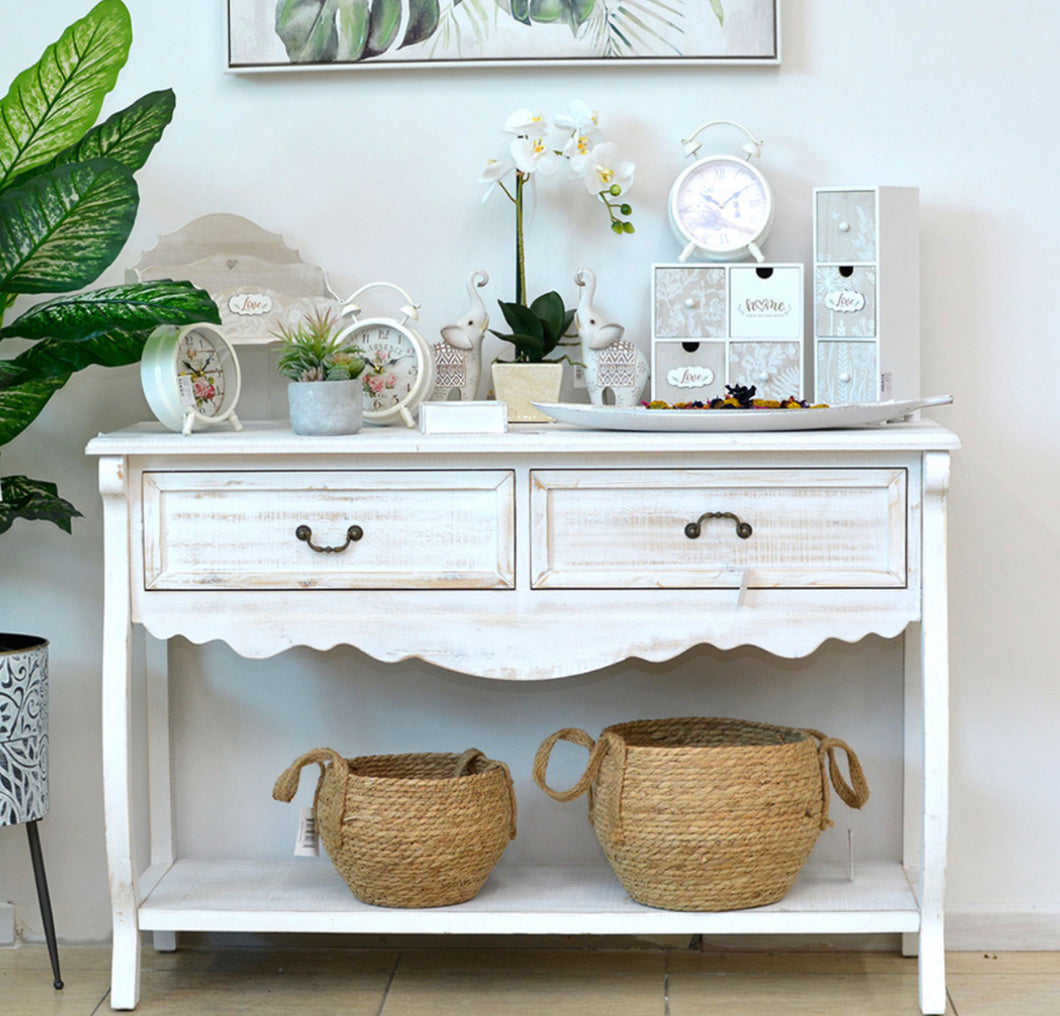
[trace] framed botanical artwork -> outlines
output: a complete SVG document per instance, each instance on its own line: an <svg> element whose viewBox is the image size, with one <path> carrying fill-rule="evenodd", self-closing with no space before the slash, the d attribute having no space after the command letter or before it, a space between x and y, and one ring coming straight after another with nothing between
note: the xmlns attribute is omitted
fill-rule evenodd
<svg viewBox="0 0 1060 1016"><path fill-rule="evenodd" d="M531 65L619 60L649 63L779 64L780 60L780 0L228 0L228 70L235 72L275 70L392 67Z"/></svg>

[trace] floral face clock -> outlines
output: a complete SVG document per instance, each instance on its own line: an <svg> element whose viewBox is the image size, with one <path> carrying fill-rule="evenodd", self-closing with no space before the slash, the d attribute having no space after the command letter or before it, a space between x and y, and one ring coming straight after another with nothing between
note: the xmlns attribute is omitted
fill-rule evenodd
<svg viewBox="0 0 1060 1016"><path fill-rule="evenodd" d="M387 424L403 421L407 427L415 427L415 415L421 402L431 395L435 382L435 364L430 345L408 322L418 319L418 307L405 290L389 282L375 282L362 287L353 294L343 308L342 315L354 321L338 335L340 343L357 346L367 364L362 377L364 395L363 417L368 423ZM393 290L406 301L399 318L382 316L360 319L361 309L356 302L365 292L378 288Z"/></svg>
<svg viewBox="0 0 1060 1016"><path fill-rule="evenodd" d="M240 394L241 378L239 366L234 350L221 331L213 324L201 323L181 327L165 325L154 330L145 344L141 360L141 381L146 399L154 415L169 429L188 434L197 426L208 426L227 422L236 430L242 429L234 410Z"/></svg>
<svg viewBox="0 0 1060 1016"><path fill-rule="evenodd" d="M761 248L772 224L774 205L771 189L763 174L750 162L752 157L759 157L762 141L758 140L743 126L733 121L719 120L703 124L683 143L687 156L696 156L702 145L695 140L702 131L717 125L733 126L744 132L750 140L743 148L745 156L718 154L699 159L680 174L672 186L669 201L669 216L672 229L683 246L679 261L685 261L694 254L708 261L738 261L750 256L759 262L765 261Z"/></svg>

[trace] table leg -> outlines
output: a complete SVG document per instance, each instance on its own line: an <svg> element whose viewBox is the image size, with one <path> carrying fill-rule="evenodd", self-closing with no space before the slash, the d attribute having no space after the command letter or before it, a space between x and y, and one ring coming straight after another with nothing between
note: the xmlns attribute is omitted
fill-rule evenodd
<svg viewBox="0 0 1060 1016"><path fill-rule="evenodd" d="M948 820L948 765L949 745L948 690L949 680L946 530L945 500L949 484L949 456L945 453L925 453L924 460L923 553L921 651L923 710L923 825L919 896L921 923L919 938L920 1007L924 1014L944 1014L946 1006L944 931L944 906Z"/></svg>
<svg viewBox="0 0 1060 1016"><path fill-rule="evenodd" d="M131 748L131 628L128 559L128 511L122 458L106 457L100 460L100 490L103 498L105 558L102 681L102 730L105 827L113 926L111 1004L112 1009L135 1009L139 995L140 949L132 826Z"/></svg>

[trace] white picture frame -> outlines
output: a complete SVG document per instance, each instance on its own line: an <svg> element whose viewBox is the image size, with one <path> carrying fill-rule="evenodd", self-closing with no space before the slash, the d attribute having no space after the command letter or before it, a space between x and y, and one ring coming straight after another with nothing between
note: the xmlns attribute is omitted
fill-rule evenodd
<svg viewBox="0 0 1060 1016"><path fill-rule="evenodd" d="M277 71L519 66L596 65L620 61L633 67L679 64L778 65L781 59L780 0L642 0L635 10L617 0L441 0L354 0L354 10L364 11L364 25L350 27L349 6L332 0L285 0L291 9L281 30L276 0L227 0L227 71L238 74Z"/></svg>

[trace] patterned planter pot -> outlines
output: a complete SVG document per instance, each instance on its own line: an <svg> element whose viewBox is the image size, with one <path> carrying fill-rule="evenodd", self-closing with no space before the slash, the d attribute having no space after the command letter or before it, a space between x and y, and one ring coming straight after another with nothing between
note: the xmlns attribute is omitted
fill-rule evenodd
<svg viewBox="0 0 1060 1016"><path fill-rule="evenodd" d="M36 821L46 816L49 807L48 776L48 641L36 636L0 633L0 827Z"/></svg>

